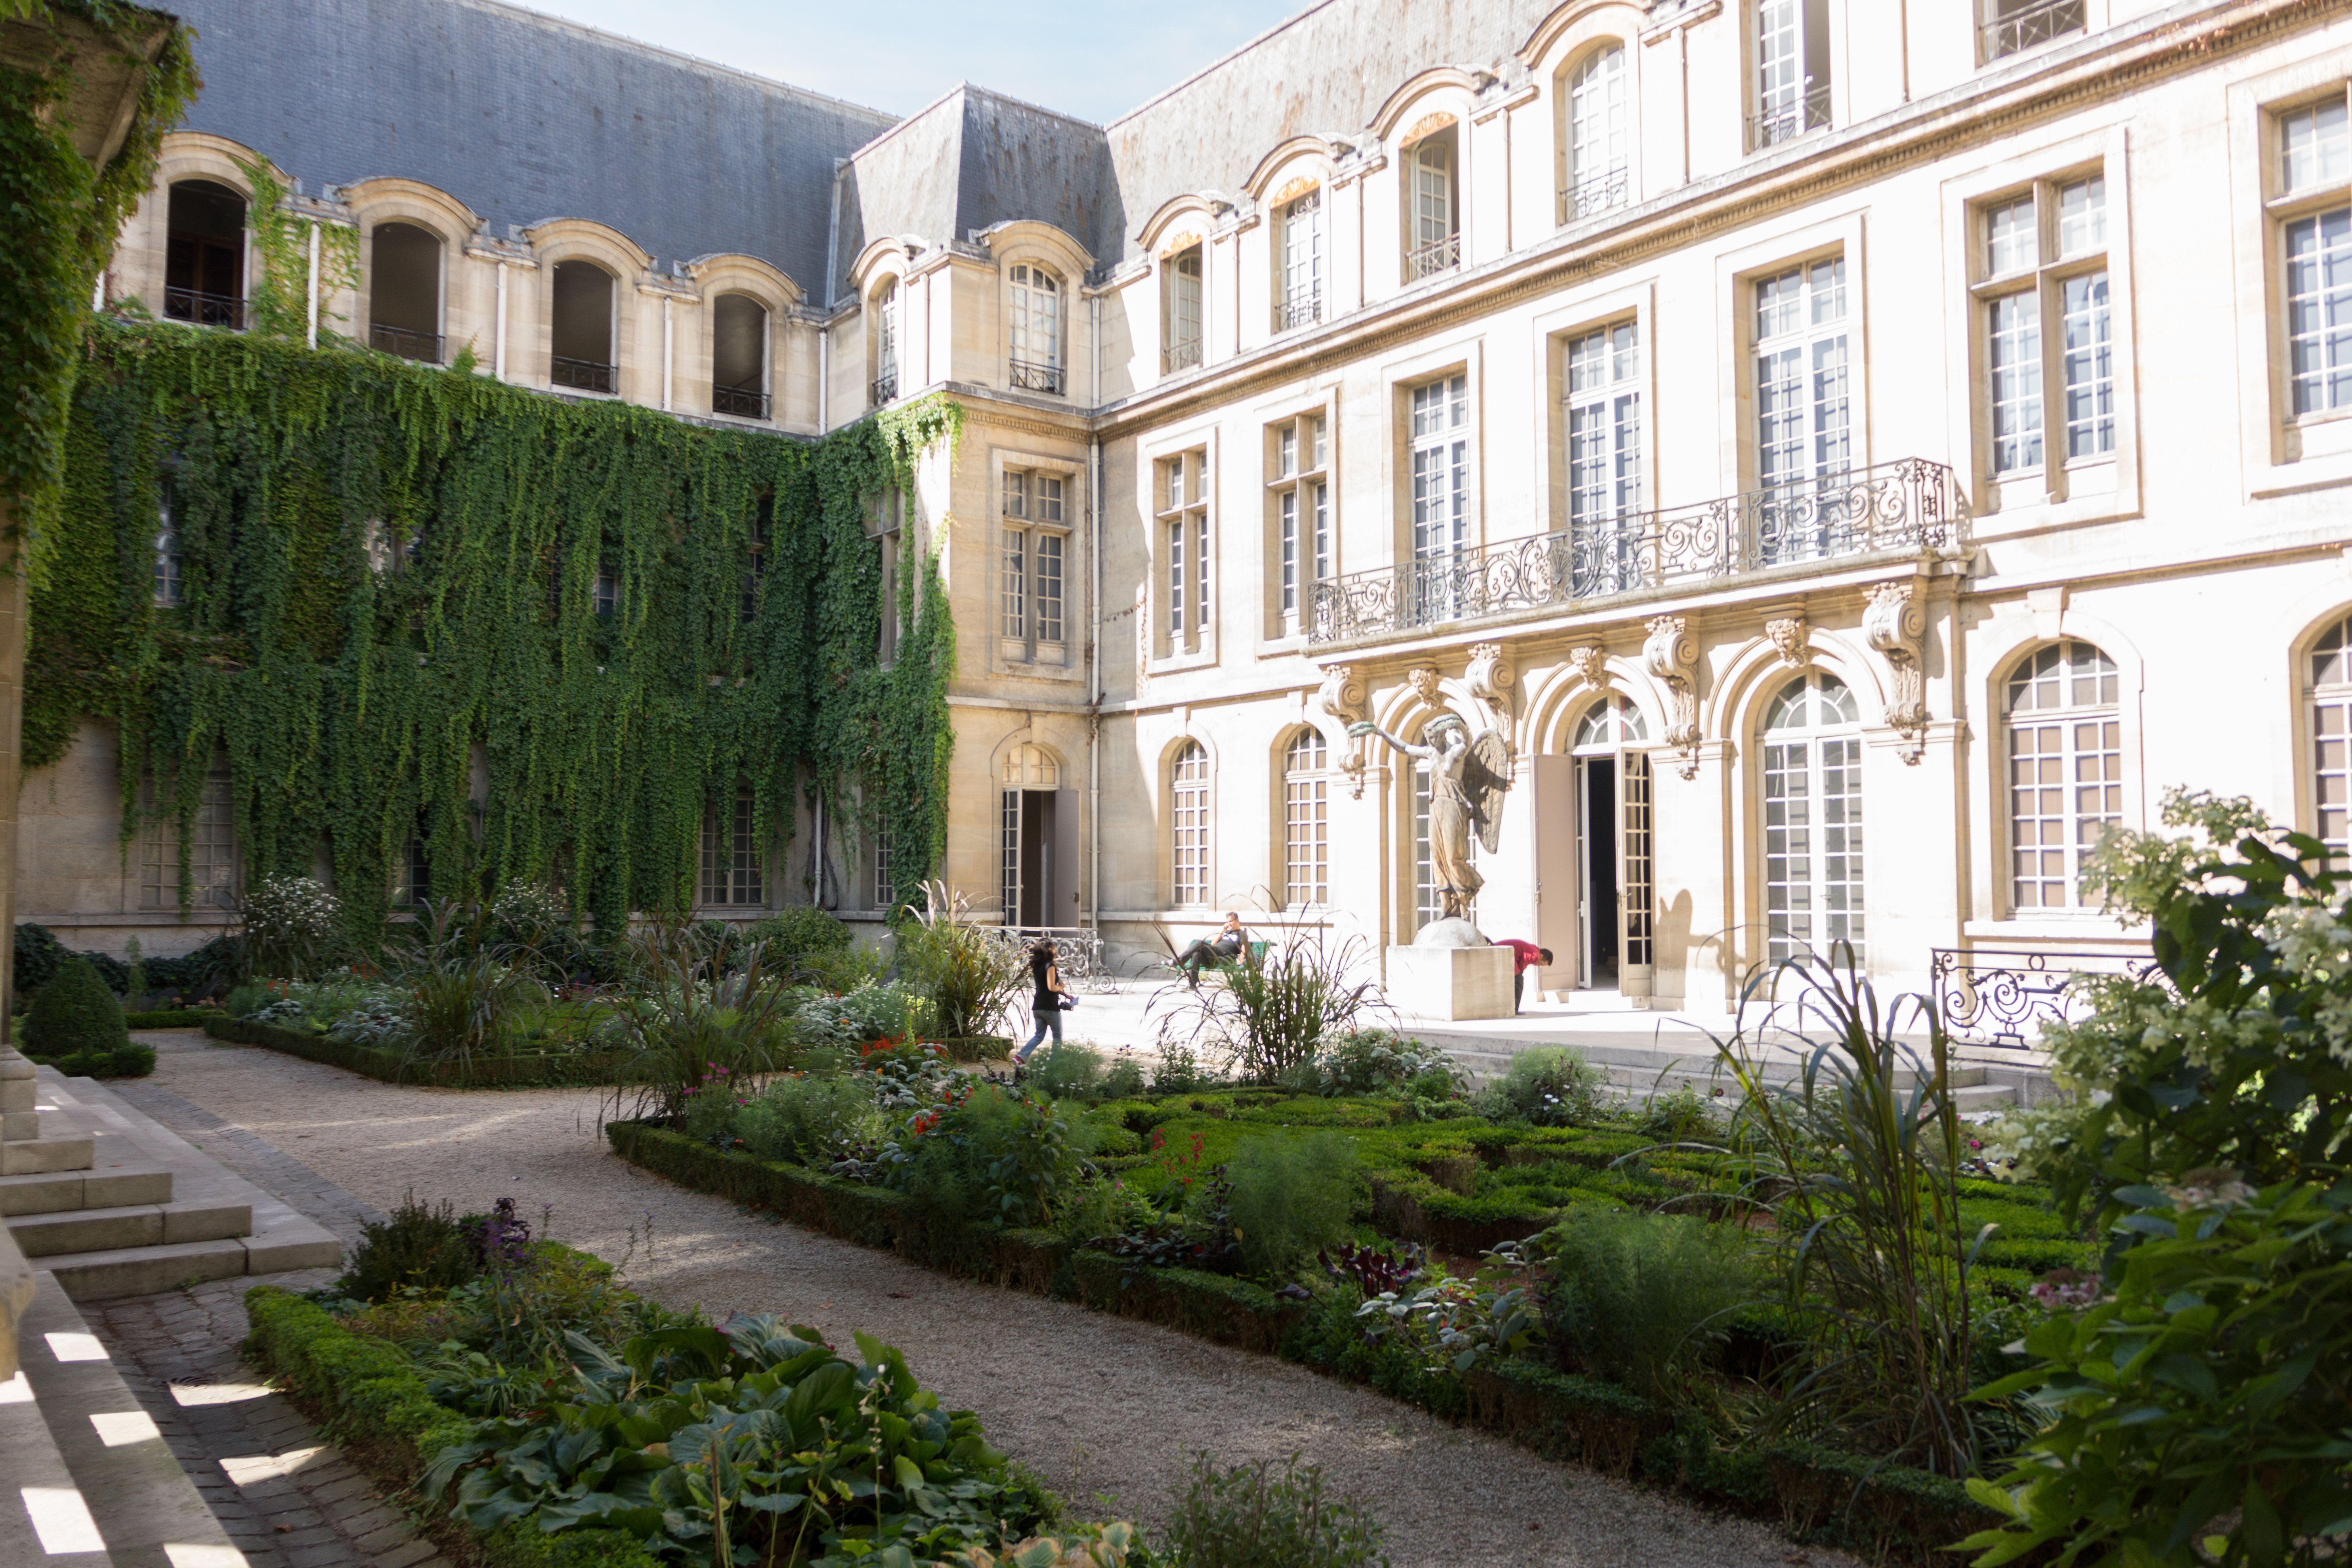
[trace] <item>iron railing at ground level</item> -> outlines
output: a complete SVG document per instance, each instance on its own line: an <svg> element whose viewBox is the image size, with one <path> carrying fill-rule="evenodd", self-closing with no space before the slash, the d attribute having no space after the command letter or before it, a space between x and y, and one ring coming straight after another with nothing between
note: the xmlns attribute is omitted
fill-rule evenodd
<svg viewBox="0 0 2352 1568"><path fill-rule="evenodd" d="M1000 926L979 927L994 940L1025 956L1034 942L1050 939L1056 947L1055 962L1065 984L1070 986L1095 992L1115 992L1116 981L1105 963L1104 942L1098 931L1084 927Z"/></svg>
<svg viewBox="0 0 2352 1568"><path fill-rule="evenodd" d="M169 320L243 331L247 324L247 300L241 297L213 294L187 289L167 288L163 291L164 317Z"/></svg>
<svg viewBox="0 0 2352 1568"><path fill-rule="evenodd" d="M1967 542L1967 505L1950 468L1914 458L1673 509L1583 521L1562 531L1444 553L1316 583L1308 638L1317 645L1413 634L1453 622L1561 610L1616 595L1715 581L1769 569L1891 552L1953 548Z"/></svg>
<svg viewBox="0 0 2352 1568"><path fill-rule="evenodd" d="M369 330L369 344L372 348L404 358L428 363L440 363L443 349L442 334L425 332L379 323L371 323Z"/></svg>
<svg viewBox="0 0 2352 1568"><path fill-rule="evenodd" d="M758 388L713 385L712 393L712 410L714 414L765 421L769 417L770 394Z"/></svg>
<svg viewBox="0 0 2352 1568"><path fill-rule="evenodd" d="M1062 373L1057 365L1012 359L1010 363L1010 379L1013 389L1059 395L1063 389Z"/></svg>
<svg viewBox="0 0 2352 1568"><path fill-rule="evenodd" d="M1748 146L1753 152L1797 139L1813 131L1828 127L1831 121L1830 89L1825 85L1807 89L1801 95L1790 97L1748 117Z"/></svg>
<svg viewBox="0 0 2352 1568"><path fill-rule="evenodd" d="M1405 281L1412 282L1454 268L1460 261L1460 236L1456 232L1407 252L1405 259Z"/></svg>
<svg viewBox="0 0 2352 1568"><path fill-rule="evenodd" d="M1985 22L1981 26L1984 58L1990 61L2024 51L2071 33L2084 31L2086 25L2086 0L2041 0L2004 10L2002 14Z"/></svg>
<svg viewBox="0 0 2352 1568"><path fill-rule="evenodd" d="M2085 1006L2080 985L2091 978L2161 979L2154 960L2124 954L1988 949L1934 949L1931 962L1933 1005L1949 1039L1956 1045L2019 1049L2034 1046L2046 1024L2081 1016Z"/></svg>
<svg viewBox="0 0 2352 1568"><path fill-rule="evenodd" d="M616 364L551 355L550 383L552 386L609 394L616 392Z"/></svg>

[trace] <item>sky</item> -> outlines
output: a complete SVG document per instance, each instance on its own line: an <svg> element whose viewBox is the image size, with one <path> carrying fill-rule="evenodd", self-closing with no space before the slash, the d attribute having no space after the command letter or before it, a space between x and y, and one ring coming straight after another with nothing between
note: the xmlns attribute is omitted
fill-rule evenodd
<svg viewBox="0 0 2352 1568"><path fill-rule="evenodd" d="M904 116L966 80L1097 122L1108 122L1311 4L1311 0L516 0L531 9Z"/></svg>

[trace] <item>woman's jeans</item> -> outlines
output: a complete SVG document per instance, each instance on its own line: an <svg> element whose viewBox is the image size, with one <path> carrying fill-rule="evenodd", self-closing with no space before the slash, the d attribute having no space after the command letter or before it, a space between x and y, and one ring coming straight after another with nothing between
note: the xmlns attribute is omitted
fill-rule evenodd
<svg viewBox="0 0 2352 1568"><path fill-rule="evenodd" d="M1032 1036L1015 1055L1015 1061L1025 1061L1043 1040L1049 1028L1057 1046L1063 1044L1063 1009L1056 1007L1036 1009L1034 1015L1035 1022Z"/></svg>

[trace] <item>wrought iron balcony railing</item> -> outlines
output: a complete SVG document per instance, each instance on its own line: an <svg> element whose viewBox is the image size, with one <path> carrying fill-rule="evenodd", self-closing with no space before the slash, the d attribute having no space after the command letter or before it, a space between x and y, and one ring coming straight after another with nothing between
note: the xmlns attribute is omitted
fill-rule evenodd
<svg viewBox="0 0 2352 1568"><path fill-rule="evenodd" d="M1932 998L1937 1014L1953 1044L2005 1048L2027 1048L2035 1043L2044 1024L2079 1016L2088 1003L2079 993L2085 979L2117 977L2161 981L2162 973L2153 960L2119 954L1983 949L1969 951L1937 949L1932 950Z"/></svg>
<svg viewBox="0 0 2352 1568"><path fill-rule="evenodd" d="M1319 645L1414 635L1456 622L1563 612L1614 595L1713 582L1774 568L1868 555L1957 546L1968 537L1968 507L1952 471L1944 466L1915 458L1672 509L1580 522L1562 531L1427 557L1315 584L1308 640Z"/></svg>
<svg viewBox="0 0 2352 1568"><path fill-rule="evenodd" d="M1300 294L1277 302L1273 309L1273 331L1278 333L1317 324L1322 320L1319 289Z"/></svg>
<svg viewBox="0 0 2352 1568"><path fill-rule="evenodd" d="M1016 359L1010 360L1010 378L1013 389L1059 395L1063 389L1062 374L1058 366Z"/></svg>
<svg viewBox="0 0 2352 1568"><path fill-rule="evenodd" d="M870 385L870 402L872 406L880 407L894 400L898 395L898 376L895 371L874 379Z"/></svg>
<svg viewBox="0 0 2352 1568"><path fill-rule="evenodd" d="M369 329L369 343L372 348L405 358L428 363L439 363L442 358L443 340L442 335L391 326L383 323L372 323Z"/></svg>
<svg viewBox="0 0 2352 1568"><path fill-rule="evenodd" d="M770 394L756 388L713 385L712 392L712 410L714 414L765 421L769 417Z"/></svg>
<svg viewBox="0 0 2352 1568"><path fill-rule="evenodd" d="M1984 56L1989 60L2001 58L2084 29L2086 23L2085 0L2042 0L2010 9L1981 25Z"/></svg>
<svg viewBox="0 0 2352 1568"><path fill-rule="evenodd" d="M1562 223L1571 223L1625 204L1630 198L1629 169L1621 165L1596 173L1561 192Z"/></svg>
<svg viewBox="0 0 2352 1568"><path fill-rule="evenodd" d="M550 378L552 386L609 394L616 392L616 364L551 354Z"/></svg>
<svg viewBox="0 0 2352 1568"><path fill-rule="evenodd" d="M1174 342L1164 348L1162 355L1163 374L1173 374L1181 371L1198 367L1202 362L1202 347L1201 340L1194 338Z"/></svg>
<svg viewBox="0 0 2352 1568"><path fill-rule="evenodd" d="M1412 282L1453 268L1458 265L1460 258L1460 236L1457 232L1409 251L1405 258L1405 278L1407 282Z"/></svg>
<svg viewBox="0 0 2352 1568"><path fill-rule="evenodd" d="M1748 146L1752 152L1785 142L1830 125L1830 89L1826 85L1808 88L1801 97L1790 97L1748 117Z"/></svg>
<svg viewBox="0 0 2352 1568"><path fill-rule="evenodd" d="M242 330L247 326L247 300L241 297L213 294L192 289L168 287L163 291L164 317L169 320Z"/></svg>

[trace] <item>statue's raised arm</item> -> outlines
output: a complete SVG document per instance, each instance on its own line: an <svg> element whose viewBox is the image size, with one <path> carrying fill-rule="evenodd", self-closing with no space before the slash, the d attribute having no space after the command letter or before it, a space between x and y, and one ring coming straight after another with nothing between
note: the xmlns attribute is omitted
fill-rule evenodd
<svg viewBox="0 0 2352 1568"><path fill-rule="evenodd" d="M1348 733L1352 737L1376 736L1392 749L1406 756L1418 760L1433 758L1438 754L1436 747L1405 742L1370 721L1360 721L1349 724Z"/></svg>

